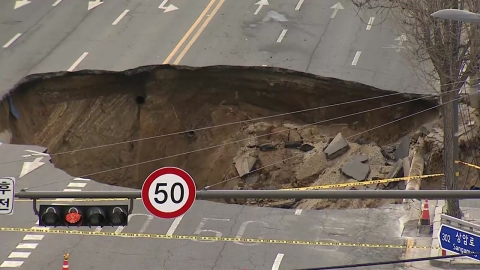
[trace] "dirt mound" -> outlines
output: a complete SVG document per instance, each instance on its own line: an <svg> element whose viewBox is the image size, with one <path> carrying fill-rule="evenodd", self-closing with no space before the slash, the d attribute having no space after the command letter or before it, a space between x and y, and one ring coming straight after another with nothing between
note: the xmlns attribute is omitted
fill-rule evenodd
<svg viewBox="0 0 480 270"><path fill-rule="evenodd" d="M199 68L163 65L142 67L121 72L87 70L71 73L66 72L31 75L18 84L0 104L0 132L12 132L12 143L41 145L47 148L56 166L75 176L86 176L108 184L140 188L146 176L155 169L164 166L178 166L188 171L196 181L199 189L238 176L233 159L246 148L256 151L261 143L272 143L276 151L260 151L256 165L261 175L258 188L303 185L321 181L316 178L322 173L312 174L307 170L319 171L319 168L335 171L336 162L321 164L320 160L312 163L306 168L308 153L279 146L289 140L288 136L295 136L314 147L310 152L315 152L339 131L351 141L385 144L393 142L438 114L435 109L403 119L407 116L436 106L434 99L426 100L414 95L396 94L357 83L275 68L218 66ZM245 123L230 125L225 124L283 113L349 102L353 103L261 120L266 128L259 132L251 128L262 124ZM228 181L214 188L231 188L247 181L245 175L242 181ZM354 154L367 146L351 146L350 152ZM225 125L218 128L184 132L214 125ZM374 127L378 129L356 136L352 135ZM266 135L279 127L287 131ZM300 180L292 177L292 173L306 175ZM61 154L61 153L84 148L93 149ZM275 163L274 170L260 168ZM375 111L377 108L402 103ZM396 119L395 124L383 125ZM298 155L281 163L277 162ZM361 99L369 99L361 102L353 102ZM330 118L336 120L322 123ZM366 113L359 113L367 110L374 110ZM96 146L115 144L107 147ZM252 138L264 134L262 138Z"/></svg>

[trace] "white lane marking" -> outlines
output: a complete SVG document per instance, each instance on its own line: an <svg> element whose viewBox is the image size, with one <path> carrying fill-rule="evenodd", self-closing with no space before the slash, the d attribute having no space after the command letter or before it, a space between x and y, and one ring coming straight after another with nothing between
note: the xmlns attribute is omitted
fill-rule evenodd
<svg viewBox="0 0 480 270"><path fill-rule="evenodd" d="M72 72L83 60L88 54L88 52L84 52L72 65L67 71Z"/></svg>
<svg viewBox="0 0 480 270"><path fill-rule="evenodd" d="M67 192L79 192L82 190L80 189L69 189L67 188L62 191Z"/></svg>
<svg viewBox="0 0 480 270"><path fill-rule="evenodd" d="M81 188L85 187L87 183L85 183L79 182L81 183L74 182L70 182L67 187L70 187L68 188L72 187Z"/></svg>
<svg viewBox="0 0 480 270"><path fill-rule="evenodd" d="M41 241L44 237L44 235L31 235L27 234L23 239L25 241Z"/></svg>
<svg viewBox="0 0 480 270"><path fill-rule="evenodd" d="M361 51L357 51L355 55L351 65L357 65L357 63L360 57L361 53Z"/></svg>
<svg viewBox="0 0 480 270"><path fill-rule="evenodd" d="M180 216L176 218L175 219L170 227L167 232L166 235L170 235L169 236L173 235L176 229L180 223L180 222L183 218L183 214L182 216Z"/></svg>
<svg viewBox="0 0 480 270"><path fill-rule="evenodd" d="M263 65L261 66L266 67L268 65Z"/></svg>
<svg viewBox="0 0 480 270"><path fill-rule="evenodd" d="M282 41L286 34L288 30L289 29L283 29L281 33L276 42L279 43Z"/></svg>
<svg viewBox="0 0 480 270"><path fill-rule="evenodd" d="M301 215L302 211L302 209L296 209L295 214L296 215Z"/></svg>
<svg viewBox="0 0 480 270"><path fill-rule="evenodd" d="M91 179L77 177L72 180L79 181L90 181Z"/></svg>
<svg viewBox="0 0 480 270"><path fill-rule="evenodd" d="M284 255L285 254L279 253L276 257L274 261L273 265L271 269L274 270L278 270L283 259Z"/></svg>
<svg viewBox="0 0 480 270"><path fill-rule="evenodd" d="M94 231L95 232L100 232L102 229L102 227L98 226L97 226Z"/></svg>
<svg viewBox="0 0 480 270"><path fill-rule="evenodd" d="M325 229L340 230L344 230L344 228L336 227L330 227L326 226L328 227L324 227Z"/></svg>
<svg viewBox="0 0 480 270"><path fill-rule="evenodd" d="M21 258L28 258L31 253L32 252L13 252L8 256L9 260L11 258L18 258L16 259Z"/></svg>
<svg viewBox="0 0 480 270"><path fill-rule="evenodd" d="M370 30L372 27L373 22L375 18L376 17L370 17L369 21L366 27L366 30Z"/></svg>
<svg viewBox="0 0 480 270"><path fill-rule="evenodd" d="M296 6L295 9L296 11L300 10L301 7L304 1L305 0L299 0L299 1Z"/></svg>
<svg viewBox="0 0 480 270"><path fill-rule="evenodd" d="M18 33L13 37L4 45L3 44L3 48L7 48L15 42L22 34L23 33Z"/></svg>
<svg viewBox="0 0 480 270"><path fill-rule="evenodd" d="M4 261L0 266L0 268L13 268L20 267L23 263L23 261Z"/></svg>
<svg viewBox="0 0 480 270"><path fill-rule="evenodd" d="M19 244L18 244L16 248L19 249L35 249L38 245L38 243L21 243Z"/></svg>
<svg viewBox="0 0 480 270"><path fill-rule="evenodd" d="M129 10L125 10L124 12L120 14L117 18L112 24L113 25L117 25L120 20L129 12Z"/></svg>
<svg viewBox="0 0 480 270"><path fill-rule="evenodd" d="M52 6L54 7L61 3L63 1L61 0L55 0L57 1L53 3Z"/></svg>

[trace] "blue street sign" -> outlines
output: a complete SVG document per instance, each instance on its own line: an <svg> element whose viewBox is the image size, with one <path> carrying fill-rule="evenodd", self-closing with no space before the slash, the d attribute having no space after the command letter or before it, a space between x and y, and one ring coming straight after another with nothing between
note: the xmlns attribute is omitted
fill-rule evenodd
<svg viewBox="0 0 480 270"><path fill-rule="evenodd" d="M469 232L464 231L460 229L452 227L448 225L442 224L440 228L438 237L440 244L441 248L452 252L461 254L470 253L475 253L480 252L480 235L473 234ZM475 260L480 261L480 254L478 254L465 256Z"/></svg>

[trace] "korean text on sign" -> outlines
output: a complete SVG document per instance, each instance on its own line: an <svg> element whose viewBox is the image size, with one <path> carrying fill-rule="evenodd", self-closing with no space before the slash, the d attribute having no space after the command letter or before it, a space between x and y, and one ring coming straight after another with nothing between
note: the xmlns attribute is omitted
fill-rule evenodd
<svg viewBox="0 0 480 270"><path fill-rule="evenodd" d="M0 178L0 214L5 215L12 214L13 212L13 202L15 194L14 193L14 179L10 178Z"/></svg>

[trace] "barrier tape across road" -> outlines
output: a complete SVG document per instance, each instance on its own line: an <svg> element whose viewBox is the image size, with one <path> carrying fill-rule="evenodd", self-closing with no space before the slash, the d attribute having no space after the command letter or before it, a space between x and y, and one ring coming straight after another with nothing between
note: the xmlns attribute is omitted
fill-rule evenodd
<svg viewBox="0 0 480 270"><path fill-rule="evenodd" d="M299 188L295 188L281 189L284 190L312 190L327 189L338 188L349 187L360 186L378 184L394 182L405 181L419 179L434 177L442 176L445 174L429 174L431 175L413 176L397 178L384 179L380 180L376 180L357 182L345 183L335 184L331 184L319 186L314 186Z"/></svg>
<svg viewBox="0 0 480 270"><path fill-rule="evenodd" d="M214 237L206 236L180 235L151 234L141 233L126 233L104 232L74 230L52 229L48 228L44 229L24 228L20 228L0 227L0 232L11 232L34 233L62 234L67 235L105 236L111 237L134 238L145 238L171 240L193 240L208 241L231 242L256 243L269 244L305 245L316 246L356 247L371 248L379 248L402 249L410 248L421 249L439 249L435 247L423 246L395 245L383 244L359 243L332 242L320 241L296 240L263 239L255 238Z"/></svg>

